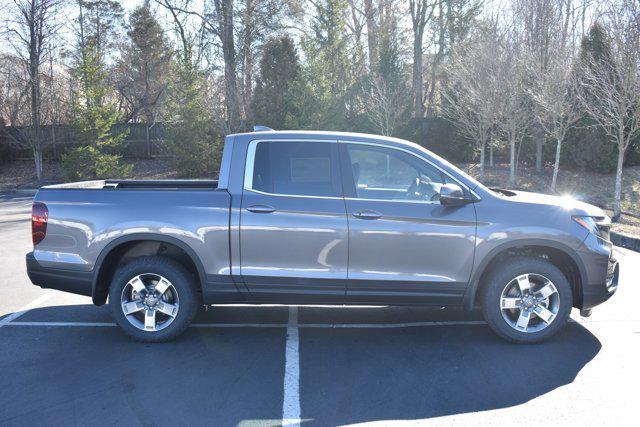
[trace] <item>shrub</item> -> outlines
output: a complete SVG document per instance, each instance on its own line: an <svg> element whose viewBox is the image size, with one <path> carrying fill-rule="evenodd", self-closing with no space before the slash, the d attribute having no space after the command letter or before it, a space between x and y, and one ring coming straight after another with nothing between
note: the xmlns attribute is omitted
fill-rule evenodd
<svg viewBox="0 0 640 427"><path fill-rule="evenodd" d="M93 146L83 146L70 149L62 155L61 163L67 180L86 180L90 179L114 177L121 178L129 176L131 173L133 165L129 164L121 164L121 155L104 153Z"/></svg>

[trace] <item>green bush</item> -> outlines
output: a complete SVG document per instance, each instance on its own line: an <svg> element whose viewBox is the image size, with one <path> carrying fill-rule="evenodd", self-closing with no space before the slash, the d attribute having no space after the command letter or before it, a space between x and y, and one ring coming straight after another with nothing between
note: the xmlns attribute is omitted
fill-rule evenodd
<svg viewBox="0 0 640 427"><path fill-rule="evenodd" d="M173 161L174 167L182 177L195 178L210 177L217 168L220 161L220 153L222 145L222 138L212 134L210 122L191 121L185 121L169 125L168 130L169 139L168 144L174 156Z"/></svg>
<svg viewBox="0 0 640 427"><path fill-rule="evenodd" d="M462 137L451 122L443 118L436 117L419 120L412 119L399 132L399 137L416 143L443 157L452 162L468 162L475 159L477 152L474 142Z"/></svg>
<svg viewBox="0 0 640 427"><path fill-rule="evenodd" d="M173 161L174 166L182 177L198 178L203 177L211 177L218 167L222 149L222 137L214 131L215 118L212 107L206 103L207 85L206 75L188 60L183 59L173 62L174 77L168 89L167 109L170 113L167 118L168 147L174 156Z"/></svg>
<svg viewBox="0 0 640 427"><path fill-rule="evenodd" d="M121 164L121 155L103 153L95 147L91 146L84 146L71 149L62 155L61 163L65 176L68 180L87 180L99 178L122 178L130 176L133 165L129 164Z"/></svg>
<svg viewBox="0 0 640 427"><path fill-rule="evenodd" d="M617 145L605 134L604 130L594 125L585 119L580 125L570 131L563 146L563 152L561 158L563 164L572 167L584 170L591 170L603 173L608 173L614 171L616 167L617 155Z"/></svg>

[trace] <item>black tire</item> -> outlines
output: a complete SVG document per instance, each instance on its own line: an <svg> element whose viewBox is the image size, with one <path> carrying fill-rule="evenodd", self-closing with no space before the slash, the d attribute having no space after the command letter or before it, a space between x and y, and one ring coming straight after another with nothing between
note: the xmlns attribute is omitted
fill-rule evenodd
<svg viewBox="0 0 640 427"><path fill-rule="evenodd" d="M138 341L145 342L166 342L174 339L184 332L193 320L199 309L201 299L194 280L188 271L179 263L172 259L160 256L150 256L136 259L118 269L114 275L109 292L109 305L112 316L115 321L126 334ZM170 282L179 297L179 308L174 318L164 329L151 331L139 329L126 318L121 303L123 292L129 281L139 275L152 274L162 276Z"/></svg>
<svg viewBox="0 0 640 427"><path fill-rule="evenodd" d="M513 343L526 344L542 342L554 336L567 322L571 311L573 299L571 287L567 279L559 269L548 261L541 258L527 257L513 257L507 259L491 270L482 286L480 297L484 318L495 333L502 338ZM517 330L508 323L502 315L501 302L502 293L506 286L514 279L524 274L540 275L549 279L554 285L559 296L559 307L554 319L541 331L527 332Z"/></svg>

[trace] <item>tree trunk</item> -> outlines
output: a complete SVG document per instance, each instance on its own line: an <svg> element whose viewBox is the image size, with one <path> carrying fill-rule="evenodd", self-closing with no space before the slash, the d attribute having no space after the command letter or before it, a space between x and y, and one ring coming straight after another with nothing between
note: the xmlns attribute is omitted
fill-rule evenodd
<svg viewBox="0 0 640 427"><path fill-rule="evenodd" d="M378 25L377 27L375 8L373 4L373 0L364 0L365 15L367 30L367 42L369 61L369 70L373 71L377 68L378 56Z"/></svg>
<svg viewBox="0 0 640 427"><path fill-rule="evenodd" d="M446 28L444 17L444 12L443 3L439 3L439 8L438 27L439 27L438 50L432 63L430 83L427 104L427 111L426 113L427 117L432 117L435 113L435 97L437 80L437 76L444 53L445 36Z"/></svg>
<svg viewBox="0 0 640 427"><path fill-rule="evenodd" d="M147 153L147 158L151 159L151 148L150 133L150 129L148 123L146 123L145 126L145 134Z"/></svg>
<svg viewBox="0 0 640 427"><path fill-rule="evenodd" d="M422 55L422 32L419 31L414 32L413 55L412 86L413 98L414 116L416 119L420 119L424 117L423 92L423 81L422 70L423 66Z"/></svg>
<svg viewBox="0 0 640 427"><path fill-rule="evenodd" d="M219 36L222 46L224 66L225 94L225 105L227 112L228 132L234 132L240 130L240 113L236 68L236 54L234 40L233 13L233 0L219 0L215 2L219 23Z"/></svg>
<svg viewBox="0 0 640 427"><path fill-rule="evenodd" d="M615 221L618 221L621 213L621 194L622 180L623 170L624 154L624 150L618 148L618 155L616 173L615 189L614 208L614 214L612 219Z"/></svg>
<svg viewBox="0 0 640 427"><path fill-rule="evenodd" d="M242 100L245 120L249 123L253 122L253 117L251 105L252 93L254 60L253 55L253 48L255 35L254 14L254 9L253 0L246 0L245 9L245 17L244 40L242 48L243 65L243 75L241 80L242 88Z"/></svg>
<svg viewBox="0 0 640 427"><path fill-rule="evenodd" d="M552 191L556 191L557 178L559 169L560 158L561 154L561 147L562 141L558 138L557 142L555 158L551 187Z"/></svg>
<svg viewBox="0 0 640 427"><path fill-rule="evenodd" d="M31 134L32 140L31 140L34 157L37 181L40 181L42 174L42 156L40 118L40 91L39 68L40 60L38 46L37 24L33 21L29 29L30 34L29 47L29 81L31 100L31 122L32 130ZM38 3L34 1L31 5L31 18L35 20L38 13L37 9Z"/></svg>
<svg viewBox="0 0 640 427"><path fill-rule="evenodd" d="M493 138L492 134L493 134L492 128L490 128L489 131L488 135L489 151L489 166L493 168L494 166L494 149L492 140Z"/></svg>
<svg viewBox="0 0 640 427"><path fill-rule="evenodd" d="M510 144L510 176L509 183L511 186L515 186L516 184L515 161L515 141L511 139Z"/></svg>
<svg viewBox="0 0 640 427"><path fill-rule="evenodd" d="M40 181L42 177L42 151L40 150L36 150L34 146L33 152L36 174L38 181Z"/></svg>
<svg viewBox="0 0 640 427"><path fill-rule="evenodd" d="M58 160L57 144L56 137L55 128L55 124L51 123L51 133L52 149L53 153L52 153L54 160Z"/></svg>
<svg viewBox="0 0 640 427"><path fill-rule="evenodd" d="M480 165L479 163L480 171L479 176L480 180L484 179L484 175L485 155L485 144L483 143L480 148Z"/></svg>
<svg viewBox="0 0 640 427"><path fill-rule="evenodd" d="M536 173L541 173L542 171L542 156L543 140L541 136L536 137L536 162L535 169Z"/></svg>

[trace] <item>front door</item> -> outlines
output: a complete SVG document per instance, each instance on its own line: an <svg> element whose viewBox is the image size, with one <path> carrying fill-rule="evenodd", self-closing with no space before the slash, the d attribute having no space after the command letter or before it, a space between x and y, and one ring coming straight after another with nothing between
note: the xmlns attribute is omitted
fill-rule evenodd
<svg viewBox="0 0 640 427"><path fill-rule="evenodd" d="M290 302L322 300L339 303L343 302L346 289L348 246L348 226L341 188L337 141L276 141L254 141L249 145L240 218L240 235L241 275L253 298L265 301Z"/></svg>
<svg viewBox="0 0 640 427"><path fill-rule="evenodd" d="M412 303L454 304L460 303L472 270L476 231L476 217L473 203L455 207L442 206L439 201L439 190L444 183L456 182L438 168L419 156L403 149L372 144L340 142L346 208L349 224L349 259L347 300L351 302Z"/></svg>

